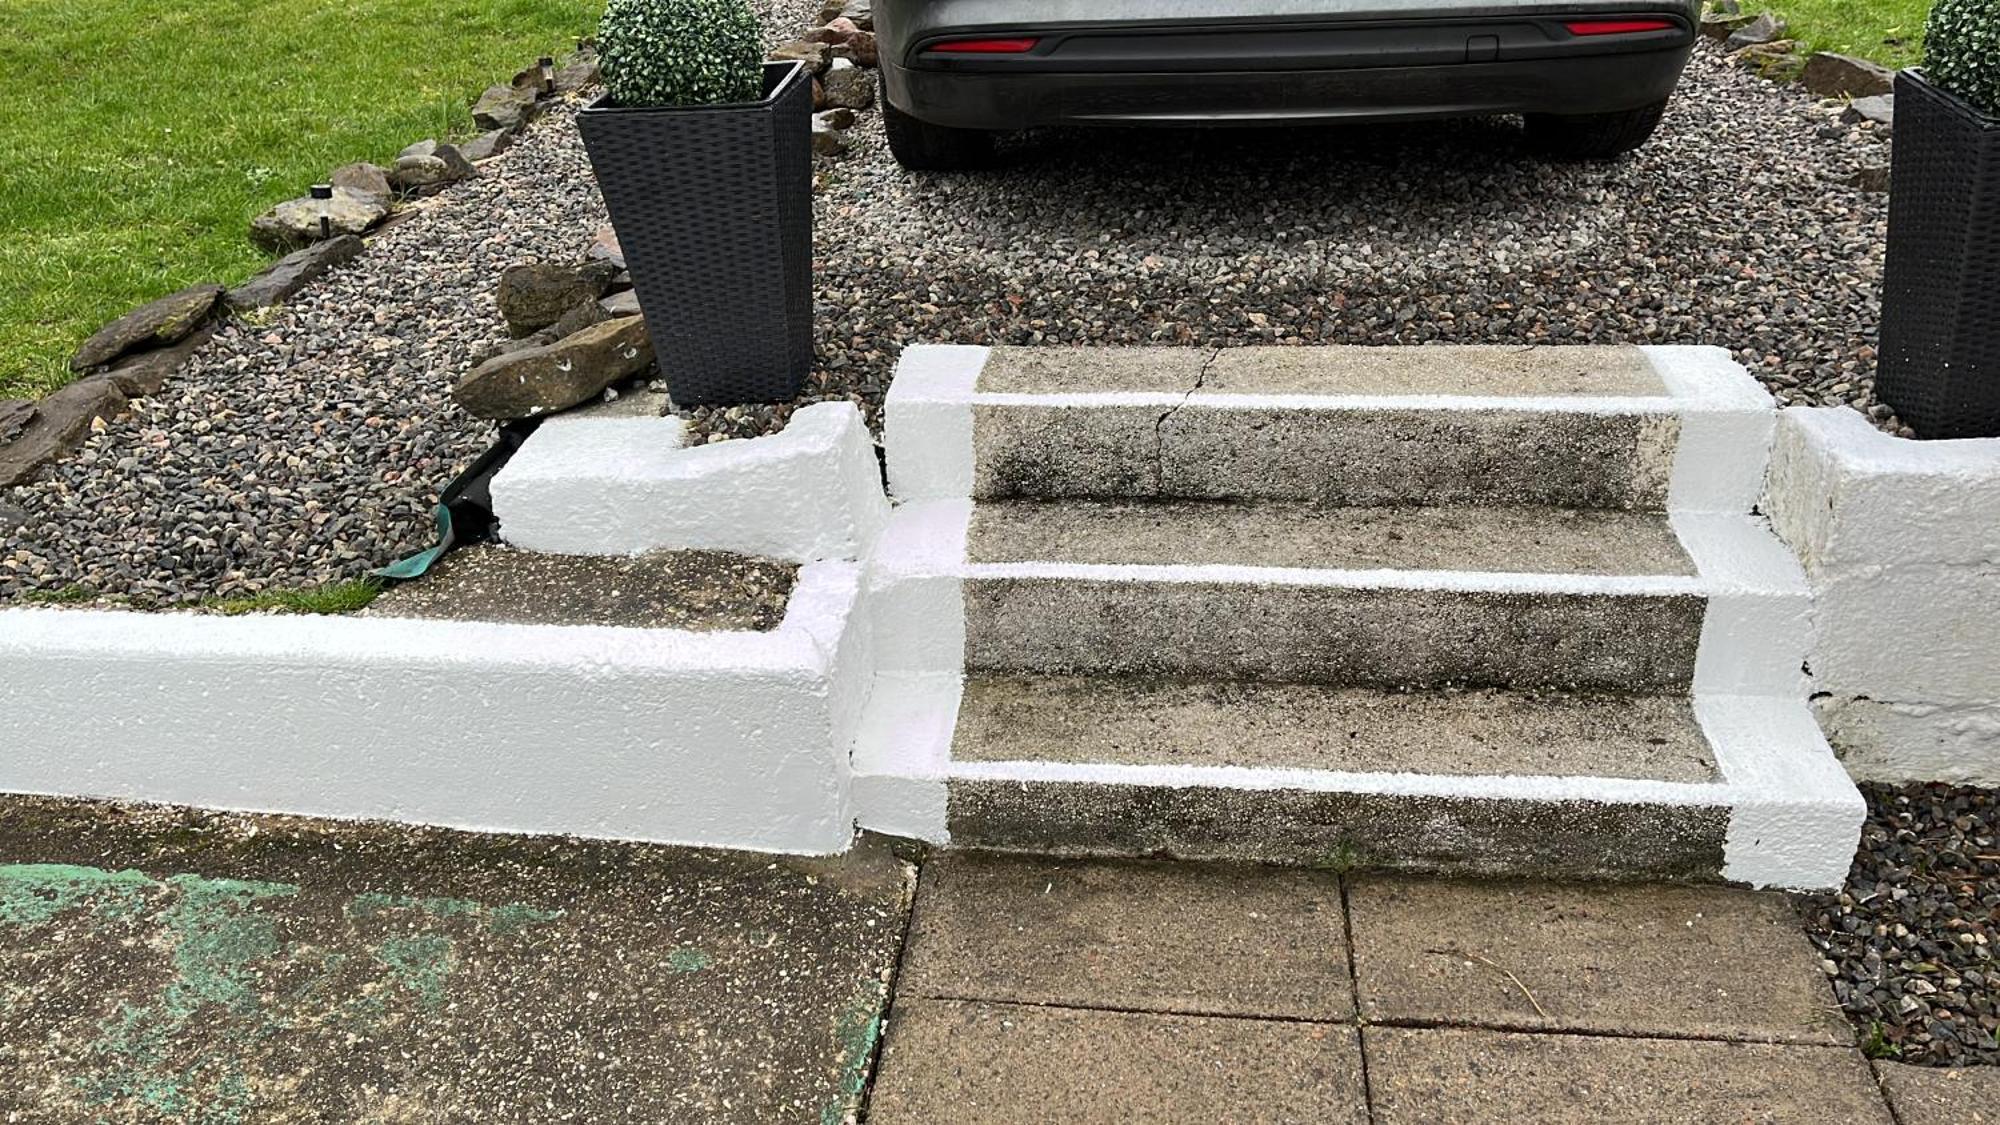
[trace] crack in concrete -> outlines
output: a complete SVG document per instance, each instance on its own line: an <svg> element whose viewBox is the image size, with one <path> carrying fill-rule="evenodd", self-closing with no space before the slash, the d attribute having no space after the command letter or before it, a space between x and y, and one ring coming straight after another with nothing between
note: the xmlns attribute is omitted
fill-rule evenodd
<svg viewBox="0 0 2000 1125"><path fill-rule="evenodd" d="M1164 427L1171 418L1187 405L1193 394L1203 387L1215 362L1220 358L1222 347L1211 348L1204 359L1193 385L1184 392L1180 401L1159 415L1155 420L1152 456L1152 492L1155 497L1164 495Z"/></svg>

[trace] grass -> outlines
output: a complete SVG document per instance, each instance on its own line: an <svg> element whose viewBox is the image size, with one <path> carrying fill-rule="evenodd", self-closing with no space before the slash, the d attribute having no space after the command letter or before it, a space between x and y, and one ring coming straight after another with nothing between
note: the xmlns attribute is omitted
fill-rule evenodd
<svg viewBox="0 0 2000 1125"><path fill-rule="evenodd" d="M1829 51L1866 58L1897 69L1922 62L1923 29L1933 0L1771 0L1763 5L1752 0L1743 4L1745 12L1767 7L1788 21L1791 34L1805 51Z"/></svg>
<svg viewBox="0 0 2000 1125"><path fill-rule="evenodd" d="M335 166L361 159L385 161L413 140L469 131L467 108L479 92L542 55L566 51L594 26L599 0L2 0L6 15L0 60L10 111L0 115L0 369L0 398L44 394L68 381L67 358L89 332L138 303L196 282L238 282L267 260L245 238L249 219L273 203L300 194Z"/></svg>
<svg viewBox="0 0 2000 1125"><path fill-rule="evenodd" d="M371 578L300 589L266 591L246 598L212 600L201 603L201 609L228 617L256 613L278 613L320 615L336 615L356 612L369 606L384 591L382 583Z"/></svg>

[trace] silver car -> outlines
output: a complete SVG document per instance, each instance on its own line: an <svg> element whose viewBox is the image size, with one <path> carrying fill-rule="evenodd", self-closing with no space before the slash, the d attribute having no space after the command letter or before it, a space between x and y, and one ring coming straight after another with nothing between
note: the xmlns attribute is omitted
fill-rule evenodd
<svg viewBox="0 0 2000 1125"><path fill-rule="evenodd" d="M1699 0L1604 0L1565 3L1548 0L1465 0L1445 4L1402 0L873 0L885 86L884 122L894 155L906 168L934 170L969 169L989 160L996 132L1057 125L1209 125L1404 120L1521 114L1530 140L1543 151L1572 157L1607 158L1635 149L1651 136L1689 57L1697 32Z"/></svg>

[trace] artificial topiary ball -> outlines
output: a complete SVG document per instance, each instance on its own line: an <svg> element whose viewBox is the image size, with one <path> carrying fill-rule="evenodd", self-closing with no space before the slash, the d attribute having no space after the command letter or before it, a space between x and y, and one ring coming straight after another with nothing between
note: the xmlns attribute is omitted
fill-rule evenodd
<svg viewBox="0 0 2000 1125"><path fill-rule="evenodd" d="M757 19L744 0L607 0L597 36L602 78L613 105L624 107L670 107L711 105L756 101L762 97L763 36Z"/></svg>
<svg viewBox="0 0 2000 1125"><path fill-rule="evenodd" d="M1927 30L1925 76L1936 86L1957 96L1987 116L2000 118L2000 0L1938 0L1931 14Z"/></svg>

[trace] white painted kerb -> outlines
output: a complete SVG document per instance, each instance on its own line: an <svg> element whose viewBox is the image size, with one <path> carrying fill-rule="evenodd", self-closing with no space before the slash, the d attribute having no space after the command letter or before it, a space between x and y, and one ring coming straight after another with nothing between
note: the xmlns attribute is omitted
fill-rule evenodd
<svg viewBox="0 0 2000 1125"><path fill-rule="evenodd" d="M811 854L841 852L850 840L848 754L866 682L865 636L846 628L861 585L857 565L824 562L803 567L782 626L763 634L493 624L385 618L224 617L72 610L0 610L0 709L10 720L0 758L0 790L129 799L344 818L378 818L482 830L580 835Z"/></svg>
<svg viewBox="0 0 2000 1125"><path fill-rule="evenodd" d="M619 555L666 549L724 550L799 561L861 558L886 520L888 507L872 440L858 408L848 403L821 403L797 411L781 434L682 449L684 425L679 418L598 419L557 417L545 423L494 478L491 487L494 511L506 543L524 549L551 553Z"/></svg>
<svg viewBox="0 0 2000 1125"><path fill-rule="evenodd" d="M1871 781L1933 780L2000 786L2000 439L1917 442L1882 433L1857 412L1842 407L1782 411L1767 504L1776 528L1802 559L1813 590L1816 638L1810 654L1811 679L1824 724L1852 774Z"/></svg>

